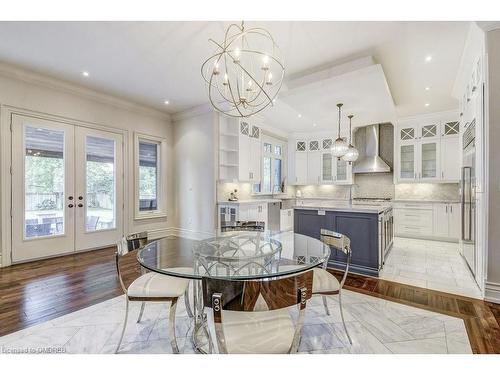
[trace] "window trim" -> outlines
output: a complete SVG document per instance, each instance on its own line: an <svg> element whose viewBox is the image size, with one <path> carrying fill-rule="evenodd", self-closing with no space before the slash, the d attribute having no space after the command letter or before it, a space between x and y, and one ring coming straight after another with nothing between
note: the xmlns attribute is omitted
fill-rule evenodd
<svg viewBox="0 0 500 375"><path fill-rule="evenodd" d="M167 208L166 204L167 200L167 186L166 179L167 157L167 143L165 138L134 132L134 220L139 220L157 218L163 218L167 216ZM156 143L159 145L158 150L157 183L158 183L157 190L157 209L153 211L140 211L139 186L139 143L143 140L147 142Z"/></svg>
<svg viewBox="0 0 500 375"><path fill-rule="evenodd" d="M261 176L261 191L253 194L268 195L282 194L285 192L274 191L274 159L281 159L281 177L286 180L285 166L286 160L286 150L287 142L277 137L267 134L262 134L262 143L261 168L262 171ZM266 157L271 157L271 192L262 192L263 187L264 159ZM271 144L271 152L266 154L265 150L265 143ZM277 145L281 147L281 155L276 155L275 148Z"/></svg>

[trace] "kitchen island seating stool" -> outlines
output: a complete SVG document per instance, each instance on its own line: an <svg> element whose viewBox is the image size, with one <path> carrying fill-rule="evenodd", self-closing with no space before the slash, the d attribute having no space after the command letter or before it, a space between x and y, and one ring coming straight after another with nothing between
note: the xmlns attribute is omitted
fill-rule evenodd
<svg viewBox="0 0 500 375"><path fill-rule="evenodd" d="M313 275L312 270L299 274L276 279L267 279L246 281L208 278L202 278L203 296L203 306L212 309L217 344L219 349L219 353L244 354L277 354L296 353L299 347L307 300L311 298ZM299 311L295 326L288 308L296 305Z"/></svg>
<svg viewBox="0 0 500 375"><path fill-rule="evenodd" d="M342 251L345 255L345 270L340 283L334 275L327 271L327 267L328 259L323 263L322 268L313 268L313 295L321 295L326 314L330 315L327 302L327 296L336 295L338 294L339 298L339 308L344 329L350 343L352 344L352 341L347 329L344 319L341 296L341 291L347 277L352 253L350 244L350 240L347 236L325 229L321 229L320 234L321 241L330 247L332 251Z"/></svg>
<svg viewBox="0 0 500 375"><path fill-rule="evenodd" d="M116 348L115 353L118 353L127 326L129 303L131 301L138 301L142 302L141 308L137 323L140 322L146 302L170 302L169 322L170 340L173 353L179 353L175 335L175 316L178 297L184 296L188 316L193 317L189 303L188 295L189 287L189 279L179 278L160 274L153 272L145 273L143 268L137 263L136 254L137 250L140 246L140 241L136 239L131 240L127 237L123 237L117 244L116 261L116 266L120 284L126 296L126 309L123 327L119 341ZM130 261L126 264L122 264L126 257Z"/></svg>

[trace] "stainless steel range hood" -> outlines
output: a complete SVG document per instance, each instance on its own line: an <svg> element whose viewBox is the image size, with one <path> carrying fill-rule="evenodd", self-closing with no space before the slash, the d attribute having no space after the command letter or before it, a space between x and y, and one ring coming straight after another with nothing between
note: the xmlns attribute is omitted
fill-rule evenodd
<svg viewBox="0 0 500 375"><path fill-rule="evenodd" d="M374 125L370 125L358 130L359 131L365 131L365 143L364 147L361 145L355 147L364 148L364 156L354 163L353 169L353 173L366 173L389 172L391 170L388 164L379 157L379 124ZM363 151L360 149L360 155L363 155Z"/></svg>

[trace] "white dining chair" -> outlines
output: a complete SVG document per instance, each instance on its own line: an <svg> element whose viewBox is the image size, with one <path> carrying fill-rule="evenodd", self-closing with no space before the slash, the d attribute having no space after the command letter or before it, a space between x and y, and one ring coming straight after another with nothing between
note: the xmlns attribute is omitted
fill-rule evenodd
<svg viewBox="0 0 500 375"><path fill-rule="evenodd" d="M344 329L350 344L353 344L347 328L344 317L342 305L341 292L348 274L352 253L350 245L350 240L347 236L325 229L321 229L320 238L323 243L329 246L332 251L342 251L346 256L344 273L340 282L334 275L327 270L328 259L326 259L321 268L317 267L313 269L313 280L312 295L321 295L326 315L330 315L326 297L338 294L338 297L340 313Z"/></svg>
<svg viewBox="0 0 500 375"><path fill-rule="evenodd" d="M219 353L228 354L277 354L296 353L299 346L307 299L311 299L312 277L312 272L308 272L273 280L267 279L259 281L239 281L204 277L202 281L204 306L212 309L215 332ZM293 306L297 307L299 312L295 325L288 309Z"/></svg>
<svg viewBox="0 0 500 375"><path fill-rule="evenodd" d="M142 317L146 302L170 302L169 323L170 341L173 353L179 353L175 332L175 317L178 298L184 295L187 313L191 318L193 315L189 303L188 293L189 287L189 279L173 277L153 272L144 273L144 269L139 269L140 267L135 257L139 241L135 241L127 242L125 237L117 243L116 262L117 271L120 283L126 298L126 308L124 322L120 338L114 353L118 353L127 326L129 307L129 302L134 301L142 302L141 308L137 322L138 324ZM133 261L127 262L129 264L122 264L126 257L133 257ZM132 249L129 249L130 242Z"/></svg>

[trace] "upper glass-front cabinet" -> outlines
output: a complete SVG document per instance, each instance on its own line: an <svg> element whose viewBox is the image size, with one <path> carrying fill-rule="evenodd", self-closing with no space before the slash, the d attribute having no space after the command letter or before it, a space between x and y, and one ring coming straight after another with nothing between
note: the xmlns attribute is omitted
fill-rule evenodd
<svg viewBox="0 0 500 375"><path fill-rule="evenodd" d="M436 124L429 124L427 125L423 125L421 128L421 130L420 137L425 139L437 137L439 136L438 129L438 125Z"/></svg>
<svg viewBox="0 0 500 375"><path fill-rule="evenodd" d="M414 180L416 177L416 144L404 144L400 146L400 165L399 180Z"/></svg>
<svg viewBox="0 0 500 375"><path fill-rule="evenodd" d="M457 121L450 121L452 122L447 122L443 124L443 136L448 136L459 135L460 129L459 122Z"/></svg>
<svg viewBox="0 0 500 375"><path fill-rule="evenodd" d="M400 140L404 141L408 140L412 140L416 138L415 132L415 128L413 127L406 127L400 129Z"/></svg>
<svg viewBox="0 0 500 375"><path fill-rule="evenodd" d="M439 145L440 145L439 141L434 141L432 142L422 142L420 148L420 162L421 170L418 177L421 179L429 180L437 179L439 175Z"/></svg>

